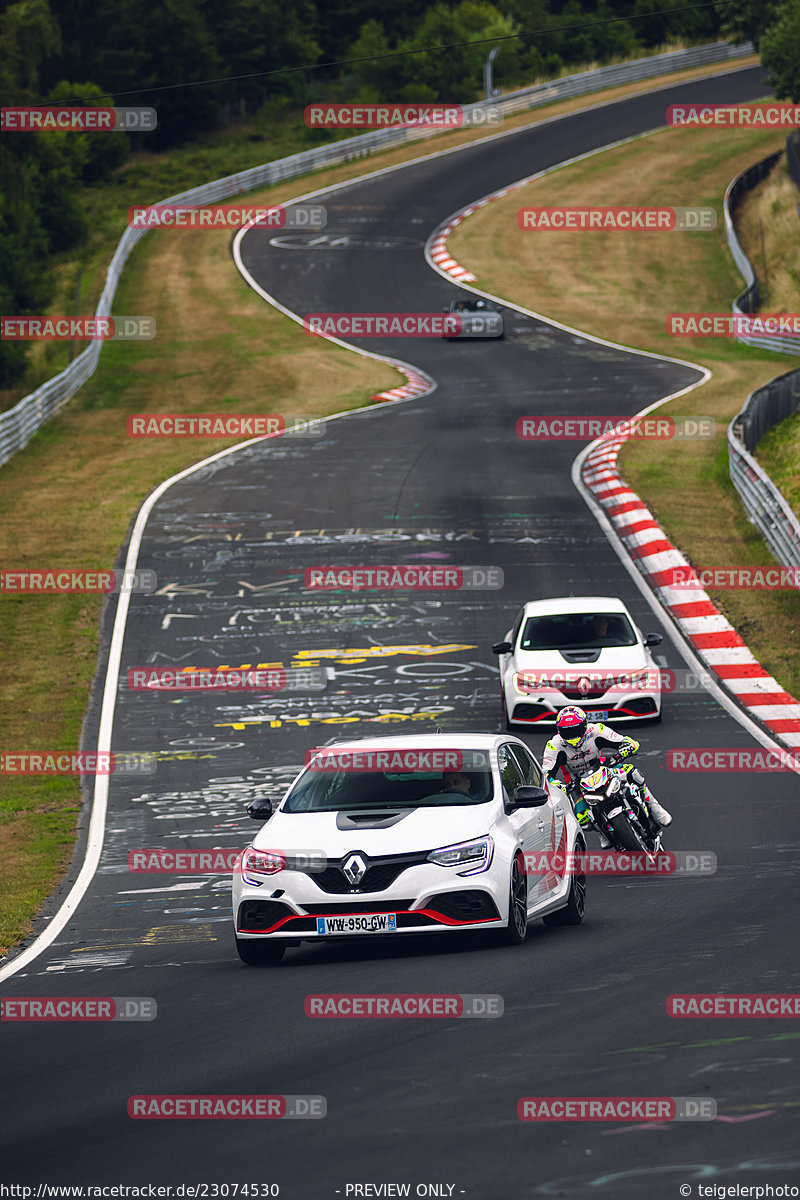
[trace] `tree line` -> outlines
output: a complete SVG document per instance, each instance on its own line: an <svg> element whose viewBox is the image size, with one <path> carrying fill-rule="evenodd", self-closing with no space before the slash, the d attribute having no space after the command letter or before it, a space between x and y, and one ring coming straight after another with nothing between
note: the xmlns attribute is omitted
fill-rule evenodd
<svg viewBox="0 0 800 1200"><path fill-rule="evenodd" d="M392 6L376 0L292 0L120 0L0 0L0 92L4 106L56 103L139 105L157 108L158 128L147 136L147 149L163 150L196 139L221 126L229 109L252 112L279 97L290 110L318 100L474 101L482 96L482 67L491 46L500 46L494 69L495 85L507 88L550 77L581 63L601 63L674 42L699 43L721 36L755 40L774 66L779 88L796 99L800 69L800 0L715 0L715 4L687 8L678 0L464 0L454 3L407 0ZM51 256L81 243L87 233L78 194L79 188L104 180L130 153L131 137L123 133L11 133L0 138L0 312L21 315L44 311L51 293ZM2 341L0 345L0 387L10 386L24 373L25 345Z"/></svg>

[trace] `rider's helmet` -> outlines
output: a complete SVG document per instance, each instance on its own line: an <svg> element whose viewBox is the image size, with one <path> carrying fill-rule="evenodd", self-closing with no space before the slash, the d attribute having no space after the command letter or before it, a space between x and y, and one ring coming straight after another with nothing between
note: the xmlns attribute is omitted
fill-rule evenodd
<svg viewBox="0 0 800 1200"><path fill-rule="evenodd" d="M586 712L577 706L569 706L562 709L557 718L556 725L558 733L565 742L574 748L579 748L586 736L588 720Z"/></svg>

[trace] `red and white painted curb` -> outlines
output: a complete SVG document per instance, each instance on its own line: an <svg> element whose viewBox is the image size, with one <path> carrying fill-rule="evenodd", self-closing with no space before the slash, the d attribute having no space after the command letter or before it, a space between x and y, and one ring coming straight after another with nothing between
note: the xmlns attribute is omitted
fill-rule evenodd
<svg viewBox="0 0 800 1200"><path fill-rule="evenodd" d="M659 601L701 661L745 711L782 744L791 748L800 746L800 702L780 685L760 664L729 621L721 614L704 590L669 587L665 582L667 568L690 566L687 560L671 543L645 504L625 483L617 471L617 456L628 435L620 435L602 439L590 449L581 467L580 478L610 522L629 558L635 562ZM524 178L489 195L449 217L447 223L433 234L426 248L426 257L435 270L463 283L477 279L448 255L446 238L466 218L493 201L552 172L635 139L630 138L600 148ZM595 342L657 358L664 357L608 342L516 305L510 306ZM502 299L470 289L493 300Z"/></svg>
<svg viewBox="0 0 800 1200"><path fill-rule="evenodd" d="M432 378L404 364L398 362L393 364L408 377L408 384L397 387L371 396L371 400L390 402L425 395L432 391L434 386Z"/></svg>
<svg viewBox="0 0 800 1200"><path fill-rule="evenodd" d="M440 272L449 276L455 281L463 283L476 281L476 276L455 261L447 249L447 239L454 229L468 217L494 200L524 186L538 176L531 176L503 188L478 201L449 218L448 222L433 234L426 247L426 256Z"/></svg>
<svg viewBox="0 0 800 1200"><path fill-rule="evenodd" d="M446 247L446 239L460 221L474 210L470 209L465 211L462 216L454 219L446 226L437 233L429 248L430 257L440 270L451 276L455 280L462 282L470 282L475 280L475 276L457 263L450 255Z"/></svg>
<svg viewBox="0 0 800 1200"><path fill-rule="evenodd" d="M800 747L800 702L785 690L759 663L734 628L715 606L705 590L668 586L672 568L690 566L686 558L670 542L650 511L618 474L617 460L620 449L628 437L627 433L604 439L590 450L583 463L581 475L584 484L611 523L630 557L635 560L643 575L699 658L743 707L779 741L789 747Z"/></svg>

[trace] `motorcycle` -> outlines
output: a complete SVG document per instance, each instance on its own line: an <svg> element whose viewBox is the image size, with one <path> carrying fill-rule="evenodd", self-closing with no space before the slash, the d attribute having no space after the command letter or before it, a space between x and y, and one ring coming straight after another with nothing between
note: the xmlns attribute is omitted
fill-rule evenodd
<svg viewBox="0 0 800 1200"><path fill-rule="evenodd" d="M617 765L618 760L604 755L590 765L590 769L581 776L578 784L579 794L588 807L595 828L604 833L616 850L644 851L651 855L657 854L661 849L662 830L650 816L644 797L645 776L636 768L630 767L626 770Z"/></svg>

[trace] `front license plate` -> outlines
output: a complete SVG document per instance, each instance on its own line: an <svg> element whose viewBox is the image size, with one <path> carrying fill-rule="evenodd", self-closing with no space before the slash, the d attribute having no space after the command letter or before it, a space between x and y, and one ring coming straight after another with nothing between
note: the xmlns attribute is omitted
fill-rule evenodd
<svg viewBox="0 0 800 1200"><path fill-rule="evenodd" d="M374 914L342 916L317 917L317 934L321 935L382 933L395 932L397 928L396 923L396 914Z"/></svg>
<svg viewBox="0 0 800 1200"><path fill-rule="evenodd" d="M609 715L609 710L592 710L589 714L592 720L601 721L601 722L607 720Z"/></svg>

